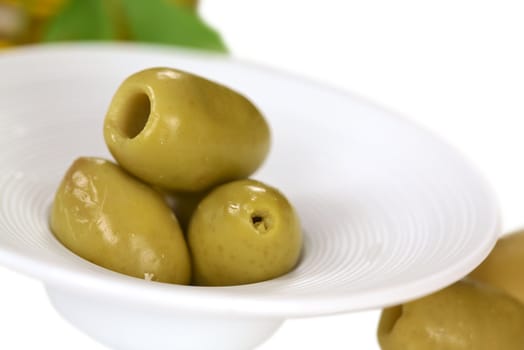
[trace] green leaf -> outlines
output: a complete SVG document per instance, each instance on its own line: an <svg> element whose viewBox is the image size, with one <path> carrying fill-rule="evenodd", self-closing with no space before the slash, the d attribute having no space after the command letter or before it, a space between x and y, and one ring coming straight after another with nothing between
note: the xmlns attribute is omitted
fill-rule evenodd
<svg viewBox="0 0 524 350"><path fill-rule="evenodd" d="M132 40L155 43L168 44L226 52L227 50L220 36L202 20L194 10L166 0L69 0L62 10L49 22L44 35L44 41L85 40Z"/></svg>
<svg viewBox="0 0 524 350"><path fill-rule="evenodd" d="M114 39L117 35L107 8L104 0L69 0L64 7L48 24L42 41L88 40L107 40Z"/></svg>
<svg viewBox="0 0 524 350"><path fill-rule="evenodd" d="M204 23L197 13L192 10L165 0L124 0L122 4L127 15L129 29L134 39L140 41L179 45L183 46L208 49L223 52L227 51L226 47L218 34L212 29Z"/></svg>

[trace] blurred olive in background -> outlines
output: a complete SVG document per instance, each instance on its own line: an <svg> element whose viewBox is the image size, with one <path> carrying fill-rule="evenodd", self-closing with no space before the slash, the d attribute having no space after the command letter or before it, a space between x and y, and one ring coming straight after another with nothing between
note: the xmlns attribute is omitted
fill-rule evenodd
<svg viewBox="0 0 524 350"><path fill-rule="evenodd" d="M491 285L502 289L523 303L524 303L524 229L500 238L495 247L489 255L470 275L471 278Z"/></svg>
<svg viewBox="0 0 524 350"><path fill-rule="evenodd" d="M515 299L502 291L493 287L472 281L463 280L433 294L401 305L385 309L382 313L378 329L378 339L382 350L492 350L496 349L513 350L522 350L524 346L524 306Z"/></svg>

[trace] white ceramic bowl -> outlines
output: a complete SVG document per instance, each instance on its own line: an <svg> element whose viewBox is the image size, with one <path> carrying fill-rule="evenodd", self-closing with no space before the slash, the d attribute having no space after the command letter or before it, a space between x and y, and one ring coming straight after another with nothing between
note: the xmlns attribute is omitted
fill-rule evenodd
<svg viewBox="0 0 524 350"><path fill-rule="evenodd" d="M63 45L14 50L0 56L0 263L42 280L56 309L68 320L94 338L116 349L224 349L231 350L252 348L271 335L285 319L376 308L401 302L432 292L464 276L484 258L493 246L499 232L497 203L489 187L459 154L424 130L383 110L344 93L276 72L222 57L165 48L123 45ZM150 66L171 66L187 70L224 83L248 95L267 116L273 132L273 146L268 160L254 177L280 188L294 204L302 220L305 242L302 260L294 271L277 279L250 285L217 288L171 285L140 280L106 270L77 257L55 240L48 227L48 215L54 192L66 169L77 156L109 156L102 138L102 122L110 100L119 83L131 73Z"/></svg>

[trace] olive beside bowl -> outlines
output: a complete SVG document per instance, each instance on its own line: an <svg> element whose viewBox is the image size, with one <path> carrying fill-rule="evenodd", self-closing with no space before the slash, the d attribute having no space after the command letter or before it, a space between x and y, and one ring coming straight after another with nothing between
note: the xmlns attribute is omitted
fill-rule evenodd
<svg viewBox="0 0 524 350"><path fill-rule="evenodd" d="M269 338L286 319L357 311L401 303L438 290L467 274L487 256L500 232L497 202L489 186L457 152L417 126L347 94L290 76L222 57L187 51L138 45L68 45L16 49L0 56L0 116L2 123L0 130L0 264L43 281L53 305L64 318L96 340L112 348L125 350L148 349L251 349ZM126 77L137 71L153 66L176 67L218 81L249 96L267 117L272 133L271 152L263 165L252 177L280 189L294 206L300 219L304 236L303 249L298 265L285 275L259 283L222 287L186 286L145 280L110 271L78 257L58 242L49 230L49 215L54 194L68 166L78 157L91 156L112 159L103 141L102 121L115 90Z"/></svg>

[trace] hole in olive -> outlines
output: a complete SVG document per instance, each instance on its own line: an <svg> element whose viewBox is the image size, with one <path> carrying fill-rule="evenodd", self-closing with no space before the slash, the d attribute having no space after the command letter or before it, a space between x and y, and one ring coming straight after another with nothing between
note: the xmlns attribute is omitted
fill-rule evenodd
<svg viewBox="0 0 524 350"><path fill-rule="evenodd" d="M258 233L266 233L271 229L272 225L272 221L268 213L264 212L255 212L251 214L251 222L253 226Z"/></svg>
<svg viewBox="0 0 524 350"><path fill-rule="evenodd" d="M130 97L123 111L121 120L120 121L120 127L125 136L132 139L138 135L145 127L151 111L151 103L148 95L144 93L136 93Z"/></svg>
<svg viewBox="0 0 524 350"><path fill-rule="evenodd" d="M252 223L255 224L256 224L263 221L263 218L260 216L252 216Z"/></svg>

